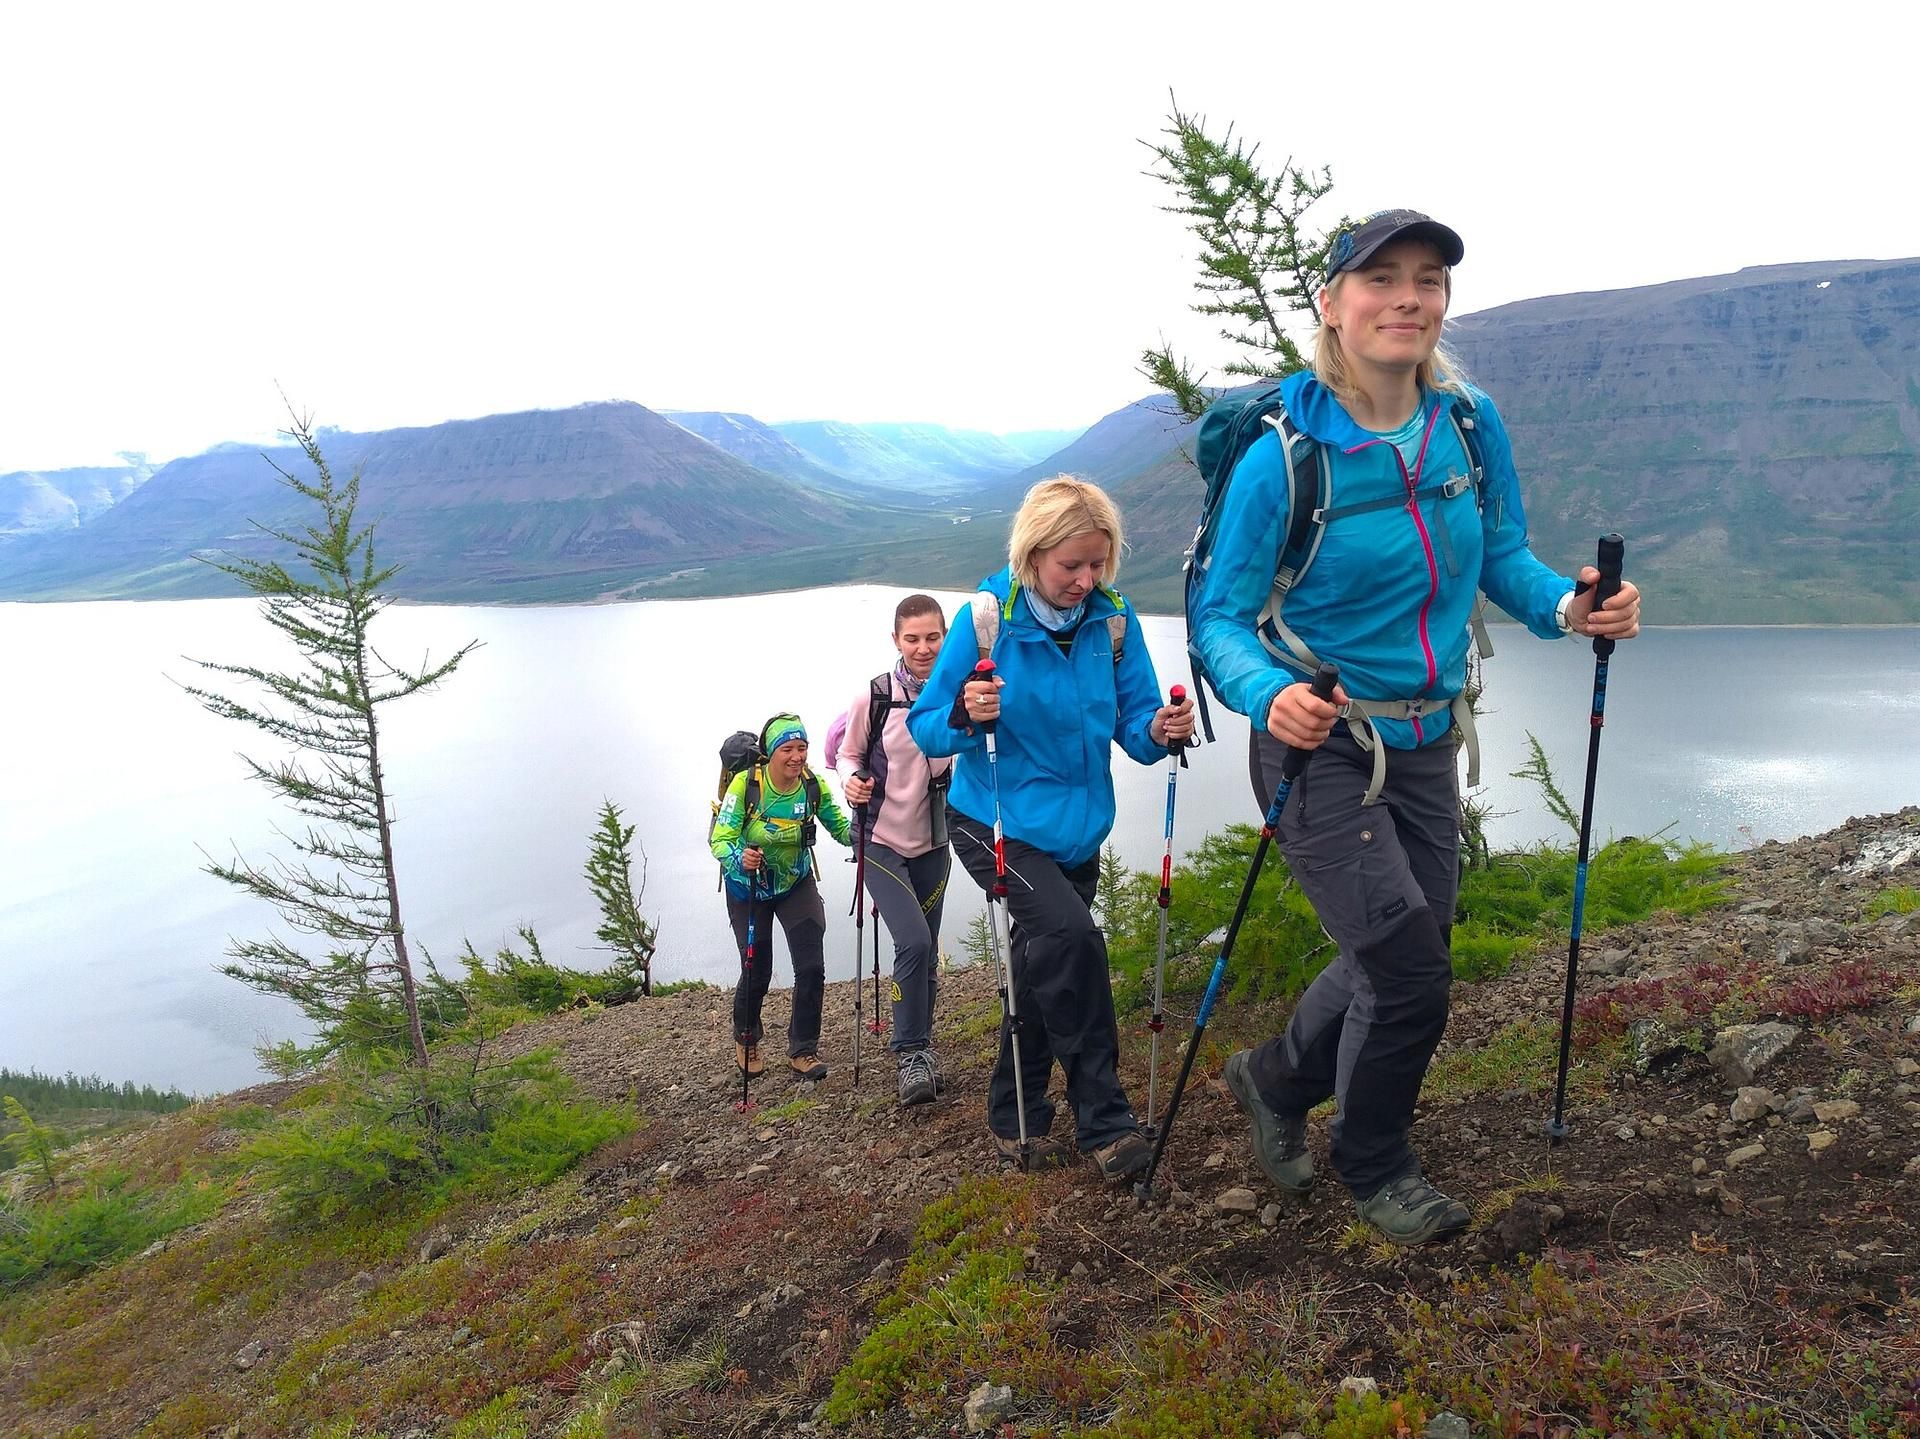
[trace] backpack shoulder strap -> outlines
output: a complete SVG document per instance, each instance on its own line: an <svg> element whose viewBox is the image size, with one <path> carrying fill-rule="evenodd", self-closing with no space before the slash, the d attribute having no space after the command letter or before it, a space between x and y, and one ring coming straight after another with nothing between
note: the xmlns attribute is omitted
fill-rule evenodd
<svg viewBox="0 0 1920 1439"><path fill-rule="evenodd" d="M1466 459L1477 512L1485 524L1486 502L1486 468L1477 420L1477 409L1470 397L1460 394L1451 407L1450 418ZM1490 631L1485 620L1486 597L1477 590L1469 619L1469 627L1478 653L1484 660L1495 653ZM1497 504L1493 527L1498 528L1502 518Z"/></svg>
<svg viewBox="0 0 1920 1439"><path fill-rule="evenodd" d="M1106 595L1115 607L1115 613L1107 617L1106 622L1109 633L1113 662L1117 666L1121 659L1127 627L1127 613L1128 603L1122 594L1110 587L1102 585L1099 590Z"/></svg>
<svg viewBox="0 0 1920 1439"><path fill-rule="evenodd" d="M1010 617L1014 601L1019 591L1019 585L1016 580L1010 587L1008 597L1004 603L989 590L983 589L975 593L970 603L973 627L980 659L990 659L999 635L1003 620Z"/></svg>
<svg viewBox="0 0 1920 1439"><path fill-rule="evenodd" d="M882 741L883 730L891 709L907 707L904 701L894 701L892 692L893 676L889 670L873 677L869 682L868 731L866 746L862 756L864 768L871 773L873 754Z"/></svg>
<svg viewBox="0 0 1920 1439"><path fill-rule="evenodd" d="M1295 587L1314 561L1324 535L1331 483L1331 466L1323 452L1325 447L1297 427L1283 407L1278 407L1263 420L1279 434L1286 471L1288 494L1288 528L1277 562L1273 586L1257 620L1256 629L1264 646L1279 659L1310 674L1320 661L1284 623L1281 614L1287 594Z"/></svg>

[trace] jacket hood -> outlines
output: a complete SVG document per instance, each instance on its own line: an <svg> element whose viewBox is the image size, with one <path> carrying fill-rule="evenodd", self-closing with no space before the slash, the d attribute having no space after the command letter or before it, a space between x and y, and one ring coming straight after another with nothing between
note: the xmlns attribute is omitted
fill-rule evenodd
<svg viewBox="0 0 1920 1439"><path fill-rule="evenodd" d="M1298 427L1316 441L1347 451L1379 437L1357 425L1333 391L1321 382L1311 370L1302 370L1282 381L1282 398L1289 415ZM1451 410L1461 397L1451 392L1425 389L1422 396L1423 406L1436 400Z"/></svg>

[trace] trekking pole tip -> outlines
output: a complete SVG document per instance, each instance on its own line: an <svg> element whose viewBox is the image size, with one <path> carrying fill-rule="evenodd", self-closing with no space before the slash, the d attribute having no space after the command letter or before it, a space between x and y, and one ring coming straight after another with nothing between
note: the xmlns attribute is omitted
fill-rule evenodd
<svg viewBox="0 0 1920 1439"><path fill-rule="evenodd" d="M1565 1141L1570 1132L1570 1128L1564 1120L1556 1118L1550 1118L1543 1124L1544 1131L1552 1146L1557 1147Z"/></svg>

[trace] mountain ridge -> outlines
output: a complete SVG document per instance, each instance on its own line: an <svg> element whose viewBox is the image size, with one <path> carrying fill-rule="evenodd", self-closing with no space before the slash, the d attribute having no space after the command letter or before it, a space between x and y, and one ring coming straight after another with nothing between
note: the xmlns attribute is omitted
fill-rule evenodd
<svg viewBox="0 0 1920 1439"><path fill-rule="evenodd" d="M1512 436L1535 552L1564 571L1590 559L1594 535L1616 528L1629 536L1628 564L1661 622L1912 622L1920 619L1920 580L1909 561L1920 529L1920 259L1811 262L1516 302L1451 320L1448 341L1495 400ZM411 598L529 601L753 592L859 580L965 588L1002 562L1005 514L1034 480L1066 469L1103 484L1123 507L1129 540L1122 585L1144 609L1174 610L1200 495L1184 425L1153 396L1116 409L1037 463L1001 437L915 424L765 423L730 411L662 415L624 400L324 439L335 467L368 466L365 502L403 571L397 590ZM90 598L221 592L192 555L250 538L253 520L274 521L285 495L251 446L222 446L163 467L107 510L62 530L0 536L0 598Z"/></svg>

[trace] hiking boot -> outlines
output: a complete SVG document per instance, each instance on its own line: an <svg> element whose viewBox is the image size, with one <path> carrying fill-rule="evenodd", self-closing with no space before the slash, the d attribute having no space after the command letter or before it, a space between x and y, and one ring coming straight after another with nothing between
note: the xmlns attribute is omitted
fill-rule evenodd
<svg viewBox="0 0 1920 1439"><path fill-rule="evenodd" d="M1145 1171L1151 1161L1152 1147L1141 1134L1135 1131L1123 1135L1106 1145L1095 1148L1091 1153L1091 1157L1102 1178L1111 1182L1127 1180Z"/></svg>
<svg viewBox="0 0 1920 1439"><path fill-rule="evenodd" d="M1418 1171L1390 1182L1369 1198L1354 1201L1359 1217L1392 1243L1411 1246L1452 1237L1467 1229L1473 1216L1464 1204L1439 1192Z"/></svg>
<svg viewBox="0 0 1920 1439"><path fill-rule="evenodd" d="M828 1078L829 1068L814 1054L809 1053L791 1057L789 1061L791 1076L795 1081L818 1082Z"/></svg>
<svg viewBox="0 0 1920 1439"><path fill-rule="evenodd" d="M1007 1138L995 1135L994 1141L1001 1168L1023 1168L1029 1170L1056 1169L1068 1167L1071 1161L1070 1152L1062 1143L1043 1136L1030 1138L1024 1160L1020 1143L1017 1138Z"/></svg>
<svg viewBox="0 0 1920 1439"><path fill-rule="evenodd" d="M758 1076L764 1072L764 1066L758 1045L736 1041L735 1046L736 1068L749 1076Z"/></svg>
<svg viewBox="0 0 1920 1439"><path fill-rule="evenodd" d="M1289 1116L1273 1108L1260 1096L1251 1073L1252 1052L1244 1049L1228 1057L1222 1075L1239 1108L1248 1114L1252 1122L1251 1148L1258 1163L1273 1184L1283 1192L1296 1197L1307 1195L1316 1183L1313 1162L1307 1143L1307 1128L1304 1116Z"/></svg>
<svg viewBox="0 0 1920 1439"><path fill-rule="evenodd" d="M903 1107L921 1105L933 1102L937 1093L937 1078L931 1052L927 1050L903 1051L898 1057L898 1101Z"/></svg>

